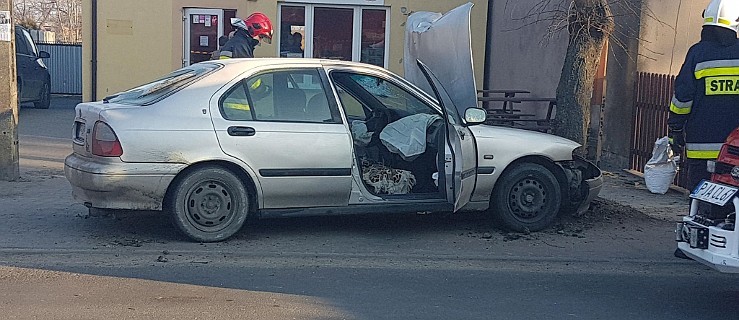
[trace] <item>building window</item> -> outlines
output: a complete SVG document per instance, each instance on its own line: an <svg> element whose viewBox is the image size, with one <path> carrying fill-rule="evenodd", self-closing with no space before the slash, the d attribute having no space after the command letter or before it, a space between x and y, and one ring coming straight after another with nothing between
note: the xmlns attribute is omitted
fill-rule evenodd
<svg viewBox="0 0 739 320"><path fill-rule="evenodd" d="M283 5L281 9L279 25L280 43L280 57L304 57L304 50L305 46L304 42L305 36L305 7L301 6L293 6Z"/></svg>
<svg viewBox="0 0 739 320"><path fill-rule="evenodd" d="M352 47L354 9L348 8L337 8L315 7L314 12L313 35L313 58L322 58L352 61L353 53Z"/></svg>
<svg viewBox="0 0 739 320"><path fill-rule="evenodd" d="M366 9L362 9L362 15L361 38L361 62L380 66L384 66L385 57L386 29L386 10Z"/></svg>
<svg viewBox="0 0 739 320"><path fill-rule="evenodd" d="M279 16L279 57L294 57L321 58L363 62L383 67L387 67L388 34L389 12L386 7L372 6L364 6L296 4L281 4Z"/></svg>

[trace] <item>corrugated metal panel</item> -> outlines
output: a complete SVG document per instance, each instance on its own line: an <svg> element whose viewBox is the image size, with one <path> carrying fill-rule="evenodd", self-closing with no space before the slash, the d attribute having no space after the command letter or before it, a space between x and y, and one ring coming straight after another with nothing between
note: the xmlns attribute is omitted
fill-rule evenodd
<svg viewBox="0 0 739 320"><path fill-rule="evenodd" d="M51 57L43 60L49 69L51 80L51 92L59 94L82 94L82 48L81 44L47 44L39 43L37 45L40 50L48 52Z"/></svg>

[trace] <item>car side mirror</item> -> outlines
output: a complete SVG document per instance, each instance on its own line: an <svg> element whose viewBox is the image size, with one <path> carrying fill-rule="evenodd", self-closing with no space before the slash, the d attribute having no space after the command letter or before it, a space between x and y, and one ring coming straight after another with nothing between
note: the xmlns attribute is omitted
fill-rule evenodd
<svg viewBox="0 0 739 320"><path fill-rule="evenodd" d="M465 121L467 125L474 125L484 123L487 117L487 111L481 108L469 108L465 110Z"/></svg>
<svg viewBox="0 0 739 320"><path fill-rule="evenodd" d="M48 58L50 58L50 54L48 52L44 51L39 51L38 57L43 59Z"/></svg>

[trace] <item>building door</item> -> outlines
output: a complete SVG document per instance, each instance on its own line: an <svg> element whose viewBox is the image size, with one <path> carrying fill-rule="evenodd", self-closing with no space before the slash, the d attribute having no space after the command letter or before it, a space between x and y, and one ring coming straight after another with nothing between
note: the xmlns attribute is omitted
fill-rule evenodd
<svg viewBox="0 0 739 320"><path fill-rule="evenodd" d="M185 9L184 24L184 39L183 66L188 66L198 62L210 60L212 52L218 50L218 40L224 33L224 10L220 9L209 9L192 8Z"/></svg>
<svg viewBox="0 0 739 320"><path fill-rule="evenodd" d="M387 8L382 6L357 6L345 5L288 3L279 5L278 40L279 56L286 57L322 58L364 62L387 68L387 54L389 42L389 12Z"/></svg>

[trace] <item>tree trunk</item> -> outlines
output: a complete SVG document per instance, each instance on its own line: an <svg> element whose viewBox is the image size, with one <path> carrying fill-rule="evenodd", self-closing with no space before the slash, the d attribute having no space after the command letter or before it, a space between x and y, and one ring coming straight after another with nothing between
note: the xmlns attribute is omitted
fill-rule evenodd
<svg viewBox="0 0 739 320"><path fill-rule="evenodd" d="M583 145L579 154L584 155L587 149L587 133L590 123L590 105L595 75L603 48L608 36L614 28L614 23L609 4L604 0L574 0L571 9L568 25L569 37L568 47L557 91L557 108L553 128L554 134L570 139Z"/></svg>

